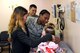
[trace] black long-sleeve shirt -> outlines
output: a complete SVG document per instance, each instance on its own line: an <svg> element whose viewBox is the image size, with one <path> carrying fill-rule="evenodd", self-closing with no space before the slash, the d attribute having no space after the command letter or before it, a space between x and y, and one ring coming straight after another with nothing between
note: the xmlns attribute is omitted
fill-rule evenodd
<svg viewBox="0 0 80 53"><path fill-rule="evenodd" d="M16 30L12 33L12 40L13 38L12 45L12 49L13 53L29 53L30 46L31 47L36 47L39 43L47 41L52 39L52 38L51 34L48 34L45 36L36 40L33 40L28 37L28 33L22 32L24 31L20 28L16 28L18 29Z"/></svg>

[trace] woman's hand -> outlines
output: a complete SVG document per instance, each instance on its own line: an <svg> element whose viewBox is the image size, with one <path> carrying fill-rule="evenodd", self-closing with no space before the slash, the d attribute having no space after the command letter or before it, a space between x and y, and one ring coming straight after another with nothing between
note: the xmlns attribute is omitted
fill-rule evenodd
<svg viewBox="0 0 80 53"><path fill-rule="evenodd" d="M45 36L46 34L45 30L42 31L42 36L41 37Z"/></svg>
<svg viewBox="0 0 80 53"><path fill-rule="evenodd" d="M52 35L52 41L55 42L55 37L56 36Z"/></svg>
<svg viewBox="0 0 80 53"><path fill-rule="evenodd" d="M60 38L59 37L55 37L55 43L59 44L58 43L60 42Z"/></svg>
<svg viewBox="0 0 80 53"><path fill-rule="evenodd" d="M8 38L8 41L11 42L12 42L12 38Z"/></svg>

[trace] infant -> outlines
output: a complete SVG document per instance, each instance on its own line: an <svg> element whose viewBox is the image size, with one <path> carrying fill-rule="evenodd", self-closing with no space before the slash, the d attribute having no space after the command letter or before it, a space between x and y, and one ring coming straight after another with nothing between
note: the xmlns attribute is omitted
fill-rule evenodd
<svg viewBox="0 0 80 53"><path fill-rule="evenodd" d="M56 42L55 31L54 26L55 28L54 24L50 23L46 25L42 33L42 37L46 35L46 33L49 33L53 35L52 40L51 40L47 42L41 42L38 46L37 53L62 53L63 51L63 49L58 46L60 45L56 44Z"/></svg>

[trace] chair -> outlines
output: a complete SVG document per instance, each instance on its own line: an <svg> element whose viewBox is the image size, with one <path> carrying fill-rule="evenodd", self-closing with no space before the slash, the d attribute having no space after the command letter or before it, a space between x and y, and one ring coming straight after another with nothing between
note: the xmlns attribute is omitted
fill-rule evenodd
<svg viewBox="0 0 80 53"><path fill-rule="evenodd" d="M9 46L9 53L10 53L10 44L7 39L8 39L8 35L9 36L7 31L2 31L0 34L0 41L1 53L2 53L3 49L3 47L8 46Z"/></svg>

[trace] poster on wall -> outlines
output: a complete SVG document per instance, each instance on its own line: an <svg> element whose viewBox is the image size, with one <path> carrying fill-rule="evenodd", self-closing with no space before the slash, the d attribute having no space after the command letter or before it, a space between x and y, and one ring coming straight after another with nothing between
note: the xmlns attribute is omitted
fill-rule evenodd
<svg viewBox="0 0 80 53"><path fill-rule="evenodd" d="M52 4L52 13L53 17L57 18L56 17L57 15L56 14L56 5L54 4Z"/></svg>
<svg viewBox="0 0 80 53"><path fill-rule="evenodd" d="M75 7L76 13L76 20L79 21L80 21L80 1L78 0L75 1L75 5L76 9Z"/></svg>
<svg viewBox="0 0 80 53"><path fill-rule="evenodd" d="M71 20L71 16L70 18L71 15L70 12L71 14L70 8L71 10L70 3L68 3L65 7L65 15L66 13L65 17L70 20Z"/></svg>
<svg viewBox="0 0 80 53"><path fill-rule="evenodd" d="M71 20L72 22L76 22L75 11L75 1L72 1L71 4Z"/></svg>

